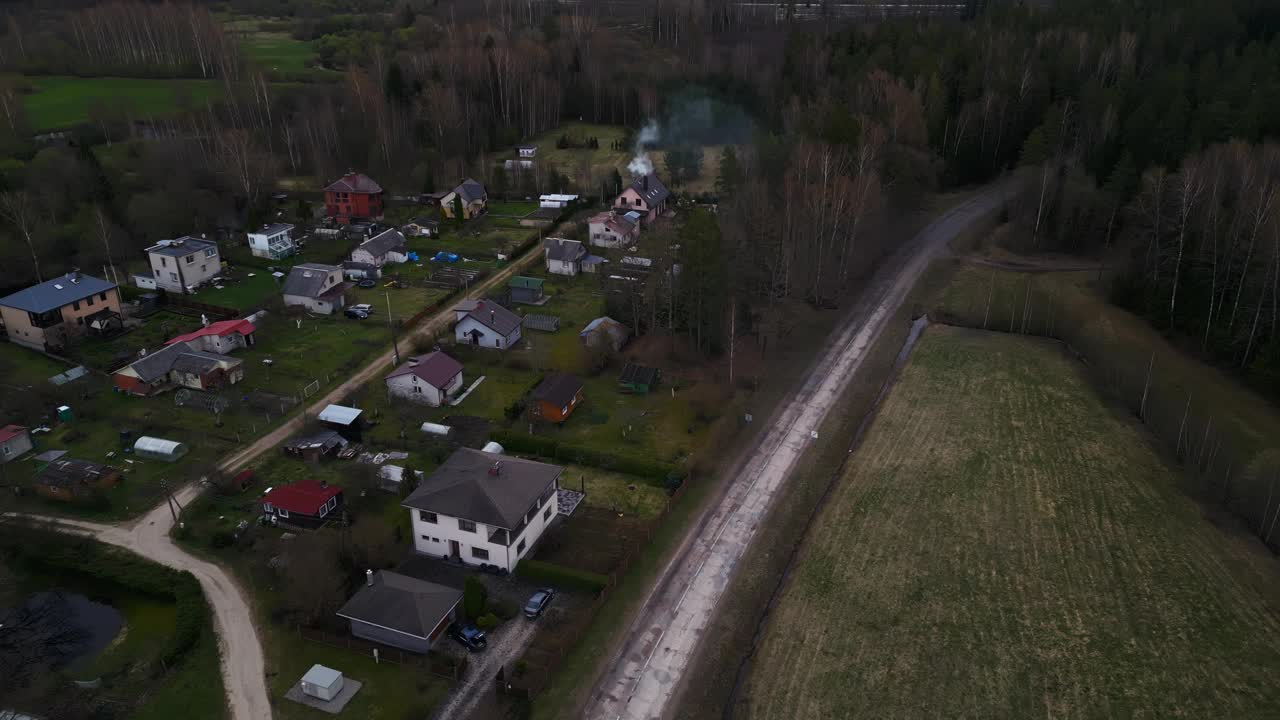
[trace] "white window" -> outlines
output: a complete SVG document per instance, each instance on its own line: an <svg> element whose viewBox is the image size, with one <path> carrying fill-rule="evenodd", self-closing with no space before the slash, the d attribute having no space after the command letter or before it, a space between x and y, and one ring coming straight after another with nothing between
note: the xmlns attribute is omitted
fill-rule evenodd
<svg viewBox="0 0 1280 720"><path fill-rule="evenodd" d="M458 525L460 530L471 532L476 532L477 528L475 522L464 519L458 519Z"/></svg>
<svg viewBox="0 0 1280 720"><path fill-rule="evenodd" d="M277 513L280 517L287 518L290 516L289 512L284 509L277 509Z"/></svg>
<svg viewBox="0 0 1280 720"><path fill-rule="evenodd" d="M434 524L438 522L438 517L436 513L423 510L419 510L419 519L423 522Z"/></svg>
<svg viewBox="0 0 1280 720"><path fill-rule="evenodd" d="M212 247L205 249L205 258L211 258L217 255L217 248Z"/></svg>
<svg viewBox="0 0 1280 720"><path fill-rule="evenodd" d="M487 550L473 547L471 550L473 557L483 560L489 560L489 553Z"/></svg>
<svg viewBox="0 0 1280 720"><path fill-rule="evenodd" d="M175 282L179 280L178 274L173 272L170 272L170 276L172 281L176 281Z"/></svg>
<svg viewBox="0 0 1280 720"><path fill-rule="evenodd" d="M3 455L7 456L12 453L11 452L11 448L6 445L6 446L3 447Z"/></svg>
<svg viewBox="0 0 1280 720"><path fill-rule="evenodd" d="M320 507L319 512L319 517L323 518L328 514L329 508L327 503Z"/></svg>
<svg viewBox="0 0 1280 720"><path fill-rule="evenodd" d="M193 253L192 255L186 256L185 261L189 265L194 263L196 258L196 257Z"/></svg>
<svg viewBox="0 0 1280 720"><path fill-rule="evenodd" d="M548 520L549 520L551 513L551 508L549 507L544 511L543 516L544 522Z"/></svg>
<svg viewBox="0 0 1280 720"><path fill-rule="evenodd" d="M268 503L264 503L264 511L268 513L272 513L274 509L272 505Z"/></svg>

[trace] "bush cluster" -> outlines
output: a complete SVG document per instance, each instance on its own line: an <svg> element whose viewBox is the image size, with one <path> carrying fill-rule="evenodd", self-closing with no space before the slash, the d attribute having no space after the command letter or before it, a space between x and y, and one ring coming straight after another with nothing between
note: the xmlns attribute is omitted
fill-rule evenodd
<svg viewBox="0 0 1280 720"><path fill-rule="evenodd" d="M596 593L608 585L608 577L600 574L569 568L551 563L525 559L517 565L515 573L522 578L537 583L562 588Z"/></svg>
<svg viewBox="0 0 1280 720"><path fill-rule="evenodd" d="M684 474L676 465L659 461L619 456L605 451L562 443L548 437L503 431L495 431L492 438L510 452L530 454L550 459L593 467L642 477L666 484L670 478L683 478Z"/></svg>

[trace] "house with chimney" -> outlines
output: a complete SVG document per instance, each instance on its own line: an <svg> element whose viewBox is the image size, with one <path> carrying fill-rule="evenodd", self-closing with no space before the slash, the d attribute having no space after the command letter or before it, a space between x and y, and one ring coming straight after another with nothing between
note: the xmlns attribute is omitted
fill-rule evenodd
<svg viewBox="0 0 1280 720"><path fill-rule="evenodd" d="M225 355L242 348L253 347L255 342L256 325L247 319L221 321L210 323L206 321L200 329L177 336L167 341L166 345L178 343L186 343L195 349L214 354Z"/></svg>
<svg viewBox="0 0 1280 720"><path fill-rule="evenodd" d="M385 377L384 381L389 397L405 400L434 407L438 407L462 390L464 382L462 364L443 352L438 350L423 356L413 357Z"/></svg>
<svg viewBox="0 0 1280 720"><path fill-rule="evenodd" d="M301 528L315 528L341 516L340 509L344 501L342 488L329 485L323 481L305 479L293 483L276 486L264 495L259 502L265 515L272 524L284 524Z"/></svg>
<svg viewBox="0 0 1280 720"><path fill-rule="evenodd" d="M122 320L119 291L116 284L74 271L67 273L0 298L0 313L9 341L41 352L64 349L72 338L87 333L105 334L120 327Z"/></svg>
<svg viewBox="0 0 1280 720"><path fill-rule="evenodd" d="M247 232L247 237L251 254L256 257L278 260L291 256L297 252L297 247L292 237L294 225L286 223L264 224L261 228Z"/></svg>
<svg viewBox="0 0 1280 720"><path fill-rule="evenodd" d="M345 282L343 267L314 263L304 263L293 267L285 280L283 288L283 302L288 307L303 307L312 313L328 315L342 309L345 304L345 292L351 287L351 283Z"/></svg>
<svg viewBox="0 0 1280 720"><path fill-rule="evenodd" d="M350 631L353 636L415 653L427 653L455 620L464 620L460 607L463 594L460 590L389 570L367 570L365 584L338 610L337 615L350 623Z"/></svg>
<svg viewBox="0 0 1280 720"><path fill-rule="evenodd" d="M140 396L150 396L178 387L201 391L208 391L239 383L243 378L243 362L238 359L199 350L184 342L174 342L155 352L147 354L113 373L113 381L118 389L127 393Z"/></svg>
<svg viewBox="0 0 1280 720"><path fill-rule="evenodd" d="M162 240L146 249L150 271L156 288L177 294L191 294L221 273L221 260L217 243L203 238L184 236L176 239Z"/></svg>
<svg viewBox="0 0 1280 720"><path fill-rule="evenodd" d="M594 246L615 249L626 249L634 246L639 239L642 214L639 210L620 209L601 212L588 219L589 241Z"/></svg>
<svg viewBox="0 0 1280 720"><path fill-rule="evenodd" d="M408 261L408 249L405 237L400 231L393 229L388 229L366 240L353 250L350 257L353 262L366 264L378 268L390 263L403 263Z"/></svg>
<svg viewBox="0 0 1280 720"><path fill-rule="evenodd" d="M384 212L383 191L380 185L367 175L350 171L342 177L327 186L323 190L326 217L341 225L349 224L354 220L372 220L381 218Z"/></svg>
<svg viewBox="0 0 1280 720"><path fill-rule="evenodd" d="M614 209L639 212L643 223L651 223L665 211L667 202L670 197L670 192L658 178L656 174L652 173L635 178L631 184L618 195L613 204Z"/></svg>
<svg viewBox="0 0 1280 720"><path fill-rule="evenodd" d="M455 337L457 342L481 347L505 350L520 342L522 321L519 316L492 300L482 300L466 299L457 304L454 309L456 318Z"/></svg>
<svg viewBox="0 0 1280 720"><path fill-rule="evenodd" d="M573 277L582 272L582 262L588 255L587 250L580 241L557 238L547 238L544 242L544 259L547 270L551 273L566 276Z"/></svg>
<svg viewBox="0 0 1280 720"><path fill-rule="evenodd" d="M438 558L450 558L472 566L489 565L512 571L530 552L557 514L558 482L564 467L462 447L458 449L442 464L422 481L401 505L410 511L415 552Z"/></svg>
<svg viewBox="0 0 1280 720"><path fill-rule="evenodd" d="M483 185L473 179L468 178L451 190L440 197L439 202L443 215L448 218L454 218L455 207L455 198L460 198L464 220L473 219L485 211L487 204L487 192Z"/></svg>

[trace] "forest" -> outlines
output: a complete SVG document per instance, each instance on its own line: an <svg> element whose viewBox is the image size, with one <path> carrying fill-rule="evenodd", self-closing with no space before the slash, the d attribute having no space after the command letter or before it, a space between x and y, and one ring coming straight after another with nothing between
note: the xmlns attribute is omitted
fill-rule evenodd
<svg viewBox="0 0 1280 720"><path fill-rule="evenodd" d="M992 0L975 17L836 21L720 0L657 0L618 10L602 4L340 0L212 3L208 2L10 2L0 23L0 233L4 233L0 286L16 287L71 266L101 267L163 236L250 227L266 217L276 188L294 178L331 178L350 167L362 168L396 193L432 191L468 175L505 186L493 154L570 119L638 128L654 118L672 130L661 142L680 144L678 117L691 97L731 108L750 125L741 142L723 151L712 197L718 212L692 212L667 241L685 269L679 283L657 284L619 309L639 325L684 334L700 351L718 352L733 332L767 334L784 299L830 306L885 253L875 228L931 191L975 185L1017 170L1028 177L1027 197L1010 210L1029 249L1094 255L1123 254L1113 298L1197 351L1280 397L1280 225L1276 205L1280 119L1280 6L1266 0L1066 0L1040 5ZM35 136L23 114L30 78L50 74L213 80L218 99L198 102L178 92L180 112L159 116L104 102L62 142ZM297 82L250 62L225 19L252 12L292 38L315 43L321 75ZM618 180L586 166L543 168L531 188L596 194Z"/></svg>

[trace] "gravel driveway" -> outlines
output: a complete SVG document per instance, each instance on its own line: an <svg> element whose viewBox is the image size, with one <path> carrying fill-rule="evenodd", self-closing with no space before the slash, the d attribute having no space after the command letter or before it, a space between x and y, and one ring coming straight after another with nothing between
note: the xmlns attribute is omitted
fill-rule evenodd
<svg viewBox="0 0 1280 720"><path fill-rule="evenodd" d="M495 677L500 667L510 665L521 655L533 636L537 623L529 621L521 615L506 622L488 634L488 647L481 653L472 653L464 680L455 687L449 697L434 716L440 720L467 717L485 694L493 691Z"/></svg>

